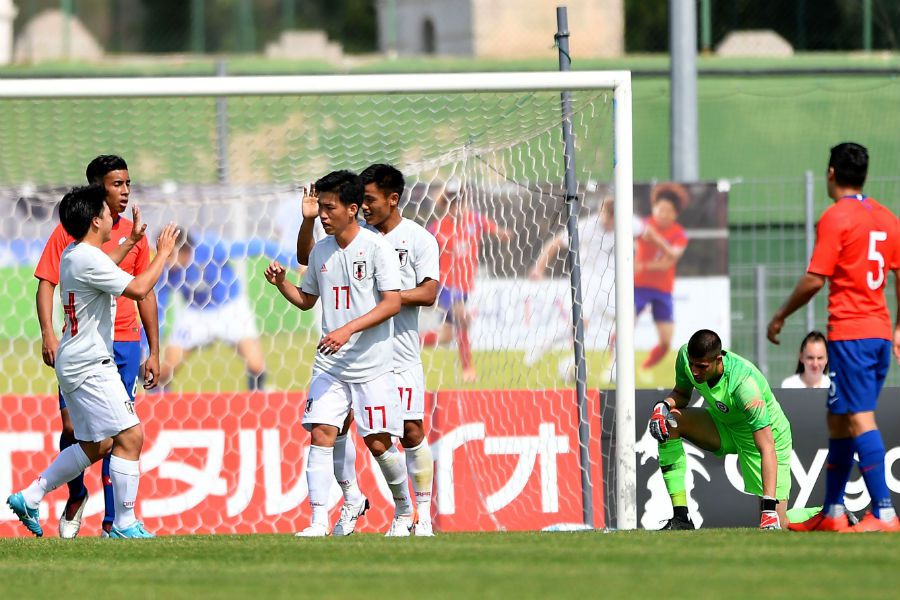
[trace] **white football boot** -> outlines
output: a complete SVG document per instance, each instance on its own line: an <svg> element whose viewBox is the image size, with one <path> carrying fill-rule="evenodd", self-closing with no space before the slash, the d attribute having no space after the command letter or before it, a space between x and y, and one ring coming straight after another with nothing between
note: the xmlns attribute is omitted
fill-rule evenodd
<svg viewBox="0 0 900 600"><path fill-rule="evenodd" d="M88 501L89 495L85 487L85 495L79 507L71 520L66 519L66 508L65 506L59 520L58 529L59 537L65 539L75 539L79 532L82 524L84 510Z"/></svg>
<svg viewBox="0 0 900 600"><path fill-rule="evenodd" d="M365 514L370 507L370 504L367 498L362 497L362 501L357 504L344 503L341 508L339 520L334 527L331 535L338 536L348 536L354 532L357 521L359 517Z"/></svg>
<svg viewBox="0 0 900 600"><path fill-rule="evenodd" d="M415 537L433 537L434 535L432 524L431 520L419 520L415 525L412 532Z"/></svg>
<svg viewBox="0 0 900 600"><path fill-rule="evenodd" d="M413 515L397 515L394 518L388 531L385 535L385 537L409 537L413 528L415 525L415 520Z"/></svg>

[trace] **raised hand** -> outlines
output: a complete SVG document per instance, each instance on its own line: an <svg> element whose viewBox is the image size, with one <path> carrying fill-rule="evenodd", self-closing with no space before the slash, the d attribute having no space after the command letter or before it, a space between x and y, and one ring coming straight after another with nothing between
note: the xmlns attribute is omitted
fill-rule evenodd
<svg viewBox="0 0 900 600"><path fill-rule="evenodd" d="M143 238L145 237L147 226L147 224L142 222L140 209L136 204L132 204L132 214L133 228L130 235L130 239L136 244Z"/></svg>
<svg viewBox="0 0 900 600"><path fill-rule="evenodd" d="M272 261L265 270L265 278L270 284L279 285L285 281L286 271L284 267L277 261Z"/></svg>
<svg viewBox="0 0 900 600"><path fill-rule="evenodd" d="M157 241L157 253L166 257L170 256L173 252L180 232L174 222L167 224L159 235Z"/></svg>
<svg viewBox="0 0 900 600"><path fill-rule="evenodd" d="M308 186L303 188L303 196L301 206L302 215L304 219L314 219L318 217L318 193L313 183Z"/></svg>

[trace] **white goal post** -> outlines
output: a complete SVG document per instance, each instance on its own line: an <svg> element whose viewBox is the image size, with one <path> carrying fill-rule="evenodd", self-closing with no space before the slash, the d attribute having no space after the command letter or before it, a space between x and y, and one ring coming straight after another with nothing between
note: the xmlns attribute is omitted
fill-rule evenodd
<svg viewBox="0 0 900 600"><path fill-rule="evenodd" d="M626 71L572 71L568 72L533 72L352 75L344 76L253 76L48 79L5 79L0 86L0 100L48 100L114 98L179 98L263 96L298 96L445 94L492 92L551 92L599 90L612 91L613 139L612 186L614 190L615 214L615 318L615 464L616 528L633 529L637 527L636 492L634 329L633 246L633 170L631 73ZM591 447L600 447L596 438Z"/></svg>

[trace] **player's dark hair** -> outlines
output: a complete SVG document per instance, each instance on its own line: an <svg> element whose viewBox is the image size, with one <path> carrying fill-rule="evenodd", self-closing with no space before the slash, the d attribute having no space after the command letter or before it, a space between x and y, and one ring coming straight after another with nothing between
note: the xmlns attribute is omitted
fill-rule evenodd
<svg viewBox="0 0 900 600"><path fill-rule="evenodd" d="M718 356L722 353L722 343L718 334L711 330L703 329L694 333L689 340L687 347L688 354L691 358L700 359Z"/></svg>
<svg viewBox="0 0 900 600"><path fill-rule="evenodd" d="M868 150L861 145L850 142L846 142L837 145L831 149L828 166L834 169L835 182L840 186L862 188L866 180L868 168Z"/></svg>
<svg viewBox="0 0 900 600"><path fill-rule="evenodd" d="M364 186L370 183L374 183L378 189L388 195L396 193L401 197L405 188L405 183L403 175L399 170L391 165L385 164L373 164L360 173L360 177Z"/></svg>
<svg viewBox="0 0 900 600"><path fill-rule="evenodd" d="M353 204L358 206L362 206L364 194L364 185L360 177L348 170L340 170L329 173L315 182L315 187L318 192L331 192L336 193L340 202L348 207Z"/></svg>
<svg viewBox="0 0 900 600"><path fill-rule="evenodd" d="M807 334L801 343L799 352L802 353L809 343L820 342L824 344L826 348L826 354L827 352L827 340L825 335L821 331L815 330ZM800 374L804 373L805 368L802 360L798 360L798 362L795 373ZM825 370L827 371L827 361Z"/></svg>
<svg viewBox="0 0 900 600"><path fill-rule="evenodd" d="M674 208L676 213L680 213L685 207L688 201L688 197L687 192L683 185L671 182L666 182L654 186L651 193L651 204L655 204L660 201L668 201Z"/></svg>
<svg viewBox="0 0 900 600"><path fill-rule="evenodd" d="M124 159L116 155L100 155L93 159L88 165L86 169L86 177L89 184L101 184L103 179L108 172L119 170L127 170L128 167Z"/></svg>
<svg viewBox="0 0 900 600"><path fill-rule="evenodd" d="M72 188L62 199L59 209L60 220L66 232L77 240L83 239L89 231L93 219L101 216L105 202L106 193L104 187L97 185Z"/></svg>

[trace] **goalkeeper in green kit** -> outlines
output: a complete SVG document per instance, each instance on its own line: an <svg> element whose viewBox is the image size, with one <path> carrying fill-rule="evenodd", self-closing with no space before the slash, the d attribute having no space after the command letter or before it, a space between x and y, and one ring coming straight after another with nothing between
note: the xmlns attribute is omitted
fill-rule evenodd
<svg viewBox="0 0 900 600"><path fill-rule="evenodd" d="M760 529L780 529L788 524L786 511L791 483L790 463L792 451L792 441L790 425L762 373L748 360L730 352L723 351L720 337L711 330L699 330L678 351L675 370L675 386L667 397L655 405L649 424L650 433L659 443L659 465L673 505L673 516L662 529L695 529L688 514L685 484L686 456L682 444L683 439L718 456L737 453L746 492L760 497ZM707 403L706 407L687 408L693 389L697 389Z"/></svg>

